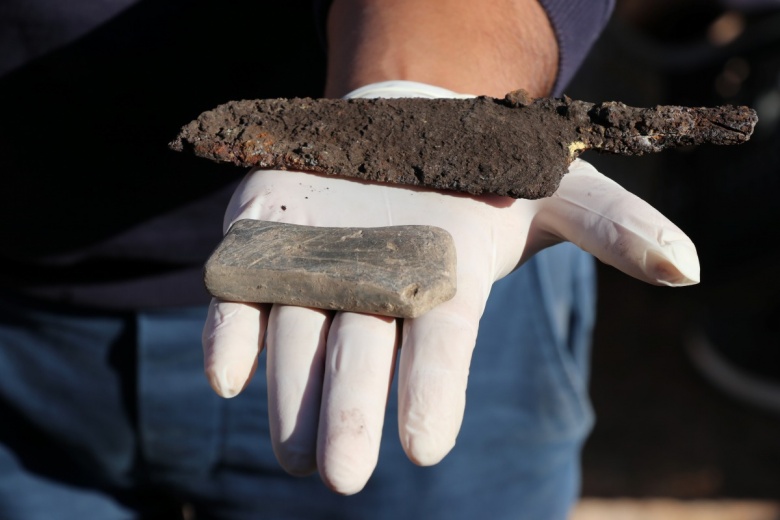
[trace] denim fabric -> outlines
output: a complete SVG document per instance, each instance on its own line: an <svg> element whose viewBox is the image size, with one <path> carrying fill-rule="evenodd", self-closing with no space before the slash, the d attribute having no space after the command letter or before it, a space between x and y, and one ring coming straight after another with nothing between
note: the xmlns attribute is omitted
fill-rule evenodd
<svg viewBox="0 0 780 520"><path fill-rule="evenodd" d="M593 259L569 244L544 251L518 271L495 285L482 324L471 371L466 415L457 446L443 462L431 468L416 468L403 454L398 441L395 396L390 401L379 464L367 487L359 494L345 498L327 491L316 476L305 478L289 477L278 467L270 447L263 361L251 386L238 397L225 401L212 393L203 375L200 336L205 308L185 308L126 313L87 313L0 300L0 520L176 518L183 503L196 512L198 519L471 519L476 518L564 520L579 491L579 453L593 420L587 396L588 350L594 310Z"/></svg>

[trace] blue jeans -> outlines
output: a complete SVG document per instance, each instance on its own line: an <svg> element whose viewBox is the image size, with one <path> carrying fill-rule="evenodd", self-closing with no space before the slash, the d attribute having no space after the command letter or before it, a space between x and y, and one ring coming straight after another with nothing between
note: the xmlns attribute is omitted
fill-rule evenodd
<svg viewBox="0 0 780 520"><path fill-rule="evenodd" d="M483 319L471 371L464 424L455 448L438 466L418 468L406 459L397 440L396 398L390 400L378 468L363 491L349 498L330 493L316 477L288 477L277 465L270 447L263 361L251 386L241 395L229 401L216 397L203 377L200 335L206 309L194 308L118 313L96 313L0 299L0 520L130 519L180 518L183 503L201 519L459 519L488 518L564 519L579 492L579 451L593 423L587 395L588 350L594 310L593 259L568 244L546 250L509 277L496 284Z"/></svg>

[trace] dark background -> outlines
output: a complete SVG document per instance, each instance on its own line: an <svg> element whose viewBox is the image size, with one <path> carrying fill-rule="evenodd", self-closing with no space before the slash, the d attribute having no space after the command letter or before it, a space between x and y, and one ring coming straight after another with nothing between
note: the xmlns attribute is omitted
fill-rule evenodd
<svg viewBox="0 0 780 520"><path fill-rule="evenodd" d="M591 101L619 100L635 106L745 104L759 109L759 124L750 143L737 147L704 147L669 151L640 158L611 157L588 153L583 157L674 220L696 243L702 267L702 282L699 286L678 289L648 286L604 265L599 265L599 317L595 336L591 392L598 421L584 451L584 497L635 497L780 499L780 413L746 404L721 391L702 375L687 353L691 334L705 327L718 327L711 337L766 378L780 384L780 359L776 324L780 322L777 228L780 212L777 200L780 166L780 9L736 10L721 6L718 2L677 0L650 2L619 0L615 17L566 94Z"/></svg>

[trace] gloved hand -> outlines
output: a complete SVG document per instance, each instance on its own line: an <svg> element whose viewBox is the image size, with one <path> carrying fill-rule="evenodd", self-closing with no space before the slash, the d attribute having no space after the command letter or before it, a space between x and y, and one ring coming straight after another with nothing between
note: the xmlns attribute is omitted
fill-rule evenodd
<svg viewBox="0 0 780 520"><path fill-rule="evenodd" d="M399 379L399 437L406 453L415 464L431 465L440 461L454 445L464 412L466 384L479 321L493 282L506 275L543 248L567 240L634 277L653 284L682 285L698 283L699 269L695 248L682 231L646 203L626 191L585 162L577 160L553 197L532 201L490 196L475 197L429 190L368 183L298 172L251 171L236 191L225 215L225 231L234 221L245 218L334 227L428 224L450 231L457 247L457 295L419 318L403 320L402 330L392 318L346 312L334 313L321 310L280 305L255 305L212 301L203 337L206 371L213 388L223 397L235 396L253 375L266 331L267 369L271 431L274 451L281 465L291 474L306 474L318 469L325 483L335 491L349 495L362 489L376 465L388 391L395 369ZM389 82L366 86L352 93L351 97L453 97L454 93L428 85L406 82ZM396 352L401 345L400 362L395 368Z"/></svg>

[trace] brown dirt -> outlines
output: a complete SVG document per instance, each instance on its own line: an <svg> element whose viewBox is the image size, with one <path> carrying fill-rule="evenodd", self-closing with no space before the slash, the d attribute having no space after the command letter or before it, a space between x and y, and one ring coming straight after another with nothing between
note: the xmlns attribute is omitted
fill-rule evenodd
<svg viewBox="0 0 780 520"><path fill-rule="evenodd" d="M300 98L233 101L206 112L184 127L170 148L191 151L201 157L247 167L318 172L367 180L466 192L474 195L489 194L532 199L549 196L556 190L571 161L587 148L626 155L639 155L673 146L710 143L731 144L747 141L756 122L755 112L745 107L720 107L712 108L660 107L640 109L613 102L595 104L563 98L543 98L530 102L513 92L504 99L481 97L469 99L363 99L343 100Z"/></svg>

